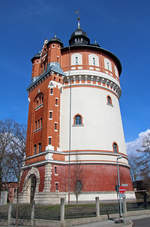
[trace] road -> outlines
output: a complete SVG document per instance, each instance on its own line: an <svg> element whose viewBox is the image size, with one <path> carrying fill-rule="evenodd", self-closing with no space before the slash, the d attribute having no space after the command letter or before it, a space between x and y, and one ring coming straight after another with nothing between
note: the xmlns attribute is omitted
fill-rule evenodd
<svg viewBox="0 0 150 227"><path fill-rule="evenodd" d="M82 227L120 227L123 225L121 224L115 224L114 222L110 221L107 221L103 222L99 222L91 223L80 225L77 226L80 227L78 226ZM143 218L145 219L141 219L133 220L133 227L150 227L150 218ZM75 227L77 227L76 225Z"/></svg>
<svg viewBox="0 0 150 227"><path fill-rule="evenodd" d="M150 218L145 218L143 219L133 220L134 225L132 226L135 227L150 227Z"/></svg>

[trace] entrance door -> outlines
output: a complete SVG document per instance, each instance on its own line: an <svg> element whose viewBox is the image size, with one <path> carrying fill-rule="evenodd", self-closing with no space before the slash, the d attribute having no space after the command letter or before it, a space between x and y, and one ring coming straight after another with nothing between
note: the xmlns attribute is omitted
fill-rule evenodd
<svg viewBox="0 0 150 227"><path fill-rule="evenodd" d="M30 202L31 204L34 200L35 193L36 187L36 179L35 175L31 175L31 187L30 198Z"/></svg>

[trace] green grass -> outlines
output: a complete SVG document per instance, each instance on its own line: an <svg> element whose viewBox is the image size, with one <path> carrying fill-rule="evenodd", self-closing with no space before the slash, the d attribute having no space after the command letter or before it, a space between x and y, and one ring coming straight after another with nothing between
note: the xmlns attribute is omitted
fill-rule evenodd
<svg viewBox="0 0 150 227"><path fill-rule="evenodd" d="M65 205L65 217L66 219L79 218L88 217L92 217L96 216L96 206L93 202L92 204L77 204ZM39 204L35 205L35 218L38 219L55 220L59 220L60 218L60 206L58 205L37 205ZM100 203L100 211L101 215L107 215L112 214L120 212L119 211L118 203L109 203L111 204L105 203ZM31 217L31 205L29 204L19 204L19 218L22 219L30 219ZM133 210L137 210L144 209L143 204L144 203L138 203L140 204L134 203L128 203L126 208L130 211ZM4 206L0 206L0 219L7 219L8 207L8 205ZM13 205L12 213L12 217L15 218L16 216L16 205ZM148 204L148 209L150 209L150 204Z"/></svg>

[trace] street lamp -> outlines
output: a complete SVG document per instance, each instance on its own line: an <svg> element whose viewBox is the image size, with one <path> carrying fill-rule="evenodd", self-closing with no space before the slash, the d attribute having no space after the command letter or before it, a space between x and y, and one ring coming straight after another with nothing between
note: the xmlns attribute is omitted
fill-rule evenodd
<svg viewBox="0 0 150 227"><path fill-rule="evenodd" d="M117 155L117 173L118 183L117 192L119 196L119 213L121 218L122 216L122 207L121 198L119 190L120 186L120 175L119 164L118 160L124 157L121 156L123 155L119 155L118 157Z"/></svg>

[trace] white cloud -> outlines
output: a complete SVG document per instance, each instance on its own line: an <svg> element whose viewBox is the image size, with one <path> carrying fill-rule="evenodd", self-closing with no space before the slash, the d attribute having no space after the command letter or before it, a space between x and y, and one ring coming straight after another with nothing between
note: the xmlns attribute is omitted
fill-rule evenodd
<svg viewBox="0 0 150 227"><path fill-rule="evenodd" d="M146 131L139 133L138 138L132 141L126 143L126 145L128 156L138 156L139 154L137 151L137 149L141 149L142 148L142 144L144 137L148 135L149 133L150 135L150 129L147 129Z"/></svg>

